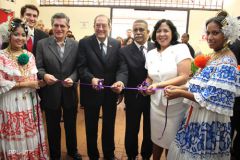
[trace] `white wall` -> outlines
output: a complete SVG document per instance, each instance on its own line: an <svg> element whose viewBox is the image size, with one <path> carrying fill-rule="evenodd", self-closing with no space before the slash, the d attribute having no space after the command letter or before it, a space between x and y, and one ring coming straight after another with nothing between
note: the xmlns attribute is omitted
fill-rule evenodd
<svg viewBox="0 0 240 160"><path fill-rule="evenodd" d="M216 15L217 11L205 11L195 10L191 10L190 13L189 25L190 43L197 52L200 51L204 53L208 53L212 51L209 49L206 41L202 39L202 35L204 34L204 27L206 20ZM225 0L223 9L227 11L232 17L240 16L239 8L240 4L240 1L238 0Z"/></svg>
<svg viewBox="0 0 240 160"><path fill-rule="evenodd" d="M59 12L64 12L69 16L71 20L70 25L71 25L71 29L78 40L86 35L90 35L93 34L93 20L96 15L100 14L104 14L110 17L110 8L96 8L86 7L88 8L82 7L39 7L40 13L39 19L42 19L46 27L51 28L50 21L51 17L54 13ZM209 11L191 10L190 13L189 26L190 42L197 51L200 47L203 52L207 52L207 48L206 42L202 40L202 36L204 32L204 24L207 19L215 15L217 13L214 11ZM13 3L5 0L0 0L0 7L2 8L11 9L15 11L15 16L19 17L20 13L20 8L25 4L30 3L38 5L36 0L17 0ZM233 16L240 16L240 13L238 8L240 5L240 0L224 0L224 9L229 12Z"/></svg>
<svg viewBox="0 0 240 160"><path fill-rule="evenodd" d="M110 8L105 8L75 7L40 7L36 0L16 0L16 2L12 2L5 0L0 0L0 8L11 9L9 10L15 11L15 17L20 17L20 10L23 5L28 4L33 4L37 6L40 12L39 19L38 17L39 21L41 19L47 28L51 28L51 16L56 13L58 12L62 12L66 14L70 19L70 29L78 41L80 39L87 35L92 35L93 33L93 22L95 17L99 14L104 14L110 17Z"/></svg>
<svg viewBox="0 0 240 160"><path fill-rule="evenodd" d="M120 35L122 38L126 38L126 30L128 29L132 29L133 22L138 19L142 19L146 21L148 24L148 28L151 34L154 28L154 27L158 20L165 18L165 19L169 19L174 23L177 28L178 33L181 35L186 32L187 20L187 11L166 10L164 11L147 11L143 10L125 9L113 9L112 18L112 37L115 38ZM177 13L178 17L175 17Z"/></svg>
<svg viewBox="0 0 240 160"><path fill-rule="evenodd" d="M227 11L230 15L235 17L240 16L239 8L240 4L240 1L238 0L226 0L224 1L224 5L223 9Z"/></svg>
<svg viewBox="0 0 240 160"><path fill-rule="evenodd" d="M192 10L190 11L189 22L189 28L188 32L190 36L190 40L189 42L193 47L195 49L195 53L196 52L208 53L212 51L208 48L208 46L206 40L203 39L203 35L205 34L205 22L210 18L216 15L217 12L215 11L204 11L196 10Z"/></svg>
<svg viewBox="0 0 240 160"><path fill-rule="evenodd" d="M106 15L110 17L110 9L108 8L104 8L76 7L39 7L40 13L39 19L43 20L44 23L47 28L51 28L51 16L56 13L58 12L62 12L66 14L70 19L70 29L73 33L76 39L78 40L82 38L87 35L92 35L94 31L93 29L93 25L94 19L97 15L102 14Z"/></svg>

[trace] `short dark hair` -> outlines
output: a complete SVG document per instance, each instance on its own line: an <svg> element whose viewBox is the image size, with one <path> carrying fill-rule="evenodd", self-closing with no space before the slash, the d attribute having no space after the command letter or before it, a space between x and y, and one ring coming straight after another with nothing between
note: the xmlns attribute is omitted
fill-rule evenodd
<svg viewBox="0 0 240 160"><path fill-rule="evenodd" d="M27 8L37 11L37 16L39 16L39 12L38 8L34 5L30 4L27 4L22 7L20 12L21 16L22 17L23 17L25 12L26 12Z"/></svg>
<svg viewBox="0 0 240 160"><path fill-rule="evenodd" d="M70 26L69 22L70 24L70 20L68 16L65 15L67 14L61 13L57 13L53 15L51 19L51 25L53 25L54 21L54 19L66 19L68 27Z"/></svg>
<svg viewBox="0 0 240 160"><path fill-rule="evenodd" d="M137 20L135 20L133 24L138 23L144 23L147 27L148 29L148 24L145 20L139 19Z"/></svg>
<svg viewBox="0 0 240 160"><path fill-rule="evenodd" d="M175 26L172 22L172 21L166 19L162 19L160 20L155 24L153 33L152 34L152 39L154 42L157 48L159 49L161 48L160 44L156 41L156 33L159 28L160 27L162 23L166 23L169 27L172 32L172 39L170 43L172 45L178 44L179 42L178 43L179 33L178 34L177 30Z"/></svg>

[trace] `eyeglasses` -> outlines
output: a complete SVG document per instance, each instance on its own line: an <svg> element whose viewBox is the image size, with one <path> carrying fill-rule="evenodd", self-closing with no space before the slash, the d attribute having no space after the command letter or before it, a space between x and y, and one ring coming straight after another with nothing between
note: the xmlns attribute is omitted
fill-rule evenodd
<svg viewBox="0 0 240 160"><path fill-rule="evenodd" d="M133 32L135 32L135 33L139 31L140 32L144 32L146 30L143 28L135 28L134 27Z"/></svg>

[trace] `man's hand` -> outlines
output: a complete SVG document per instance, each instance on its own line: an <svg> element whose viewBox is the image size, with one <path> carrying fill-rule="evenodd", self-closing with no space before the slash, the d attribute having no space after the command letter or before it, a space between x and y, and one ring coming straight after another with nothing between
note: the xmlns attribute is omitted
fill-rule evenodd
<svg viewBox="0 0 240 160"><path fill-rule="evenodd" d="M120 81L118 81L114 83L111 87L114 92L118 94L122 93L121 92L124 88L124 83Z"/></svg>
<svg viewBox="0 0 240 160"><path fill-rule="evenodd" d="M100 79L96 78L92 78L92 82L91 85L92 83L92 88L96 90L100 90L99 85L99 83Z"/></svg>
<svg viewBox="0 0 240 160"><path fill-rule="evenodd" d="M38 86L41 87L42 87L46 86L46 82L42 80L38 80Z"/></svg>
<svg viewBox="0 0 240 160"><path fill-rule="evenodd" d="M64 87L69 87L73 86L73 80L71 78L67 78L62 82L64 83L62 83Z"/></svg>
<svg viewBox="0 0 240 160"><path fill-rule="evenodd" d="M44 77L45 82L49 85L52 85L56 83L57 81L57 80L53 75L49 74L45 74Z"/></svg>

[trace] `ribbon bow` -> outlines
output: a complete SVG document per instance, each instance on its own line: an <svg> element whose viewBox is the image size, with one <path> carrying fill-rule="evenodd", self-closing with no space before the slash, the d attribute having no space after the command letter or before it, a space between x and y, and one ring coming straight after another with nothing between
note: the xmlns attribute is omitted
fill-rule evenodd
<svg viewBox="0 0 240 160"><path fill-rule="evenodd" d="M143 91L143 93L146 89L147 91L147 89L150 85L147 81L143 81L139 86L138 84L138 89L139 91Z"/></svg>
<svg viewBox="0 0 240 160"><path fill-rule="evenodd" d="M98 82L97 88L100 90L104 89L104 87L103 82L104 84L104 79L100 79Z"/></svg>

